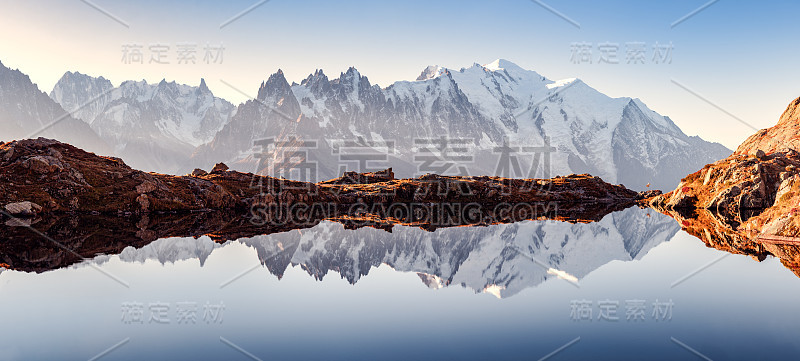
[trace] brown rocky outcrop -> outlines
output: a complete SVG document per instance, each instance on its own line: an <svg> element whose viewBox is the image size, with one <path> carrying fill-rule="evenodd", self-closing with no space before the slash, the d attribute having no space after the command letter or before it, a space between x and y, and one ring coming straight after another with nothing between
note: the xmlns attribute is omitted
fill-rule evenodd
<svg viewBox="0 0 800 361"><path fill-rule="evenodd" d="M390 230L395 225L413 226L429 230L445 227L480 226L534 219L551 219L569 222L593 222L612 212L629 207L645 195L586 174L546 179L511 179L496 177L456 177L431 174L412 179L396 179L391 169L379 172L347 174L340 178L315 184L231 171L223 164L217 164L211 172L194 171L192 175L178 176L147 173L132 169L119 159L99 156L60 142L41 138L0 144L0 219L0 261L6 268L39 271L66 266L100 253L116 253L128 246L142 246L159 238L183 236L208 236L219 242L234 239L310 227L326 219L342 223L348 228L372 227ZM47 242L53 238L61 243Z"/></svg>
<svg viewBox="0 0 800 361"><path fill-rule="evenodd" d="M777 124L770 128L761 130L752 135L739 146L734 154L755 156L759 150L767 154L775 152L786 152L790 150L796 151L800 150L800 134L798 131L800 128L800 97L791 102L780 118Z"/></svg>
<svg viewBox="0 0 800 361"><path fill-rule="evenodd" d="M788 152L774 152L759 158L742 154L735 154L723 160L707 165L702 169L684 178L676 189L652 200L651 204L657 207L668 208L698 208L716 210L732 215L739 214L749 209L764 209L774 205L779 192L781 197L788 192L790 181L800 172L800 154L788 150Z"/></svg>
<svg viewBox="0 0 800 361"><path fill-rule="evenodd" d="M208 174L209 173L201 169L194 169L189 175L196 177L198 177L203 176Z"/></svg>
<svg viewBox="0 0 800 361"><path fill-rule="evenodd" d="M367 184L390 181L395 180L395 176L391 167L382 171L365 173L351 172L345 172L342 177L337 178L322 182L319 184Z"/></svg>
<svg viewBox="0 0 800 361"><path fill-rule="evenodd" d="M800 97L789 105L776 126L759 131L750 137L730 157L708 165L684 178L674 191L647 200L651 206L662 211L704 209L719 213L738 226L731 231L744 232L754 237L760 234L800 237L800 188L800 153L796 150L800 144Z"/></svg>
<svg viewBox="0 0 800 361"><path fill-rule="evenodd" d="M483 204L537 202L612 202L631 205L639 194L622 186L611 185L589 175L574 175L549 179L510 179L495 177L452 177L430 174L418 178L397 180L391 169L375 173L349 174L331 181L314 184L230 171L220 162L207 174L196 171L191 175L177 176L147 173L132 169L118 159L99 156L57 141L40 138L0 144L0 205L22 202L32 202L41 206L41 212L95 212L115 214L235 209L243 210L275 204L322 203L345 207L355 204L385 204L418 202L437 203L473 202Z"/></svg>
<svg viewBox="0 0 800 361"><path fill-rule="evenodd" d="M212 168L211 173L218 173L222 172L230 170L229 169L229 167L223 163L218 163Z"/></svg>

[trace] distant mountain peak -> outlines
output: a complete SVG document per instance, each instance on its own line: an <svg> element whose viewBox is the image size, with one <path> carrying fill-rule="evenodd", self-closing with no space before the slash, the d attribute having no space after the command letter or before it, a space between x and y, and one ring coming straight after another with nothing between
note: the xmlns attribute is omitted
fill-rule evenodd
<svg viewBox="0 0 800 361"><path fill-rule="evenodd" d="M422 72L417 78L416 81L423 81L435 78L440 76L448 70L440 66L436 65L432 65L425 68Z"/></svg>
<svg viewBox="0 0 800 361"><path fill-rule="evenodd" d="M324 73L322 69L317 69L314 73L309 75L307 78L301 81L300 85L307 86L315 86L320 83L324 83L328 82L328 78Z"/></svg>
<svg viewBox="0 0 800 361"><path fill-rule="evenodd" d="M578 78L569 78L565 79L562 79L546 85L548 89L553 89L566 86L572 86L580 84L585 84L583 81Z"/></svg>
<svg viewBox="0 0 800 361"><path fill-rule="evenodd" d="M234 108L230 103L214 96L208 88L205 79L201 79L198 86L179 84L175 80L169 81L164 78L156 83L148 84L146 80L137 81L128 80L115 87L105 78L86 75L76 72L68 72L58 81L50 95L51 99L66 109L73 110L73 116L85 122L108 143L114 147L114 155L125 159L128 164L151 171L166 173L176 172L190 157L195 147L210 141L228 120Z"/></svg>
<svg viewBox="0 0 800 361"><path fill-rule="evenodd" d="M209 88L208 88L204 78L201 78L201 79L200 83L198 87L199 91L204 92L210 92Z"/></svg>
<svg viewBox="0 0 800 361"><path fill-rule="evenodd" d="M262 82L257 95L257 100L265 100L271 96L277 96L281 97L291 92L291 86L288 82L282 70L278 68L278 71L269 77L266 82Z"/></svg>
<svg viewBox="0 0 800 361"><path fill-rule="evenodd" d="M668 119L647 108L643 103L626 98L612 98L574 78L552 81L532 70L526 70L505 59L498 59L488 64L471 66L456 72L437 65L427 66L414 82L398 81L384 88L373 85L352 66L335 79L328 80L320 69L293 87L278 73L259 90L260 101L304 121L285 122L276 114L265 115L261 110L263 103L242 106L209 147L199 150L197 159L240 162L243 170L252 165L245 155L256 138L297 134L322 141L363 138L369 141L393 140L396 154L413 157L415 150L412 139L425 139L442 136L473 140L482 158L464 166L470 174L493 174L499 167L492 159L492 150L506 141L522 147L540 147L546 137L557 150L553 153L550 174L591 173L613 183L623 183L634 189L642 189L649 183L658 188L670 188L693 167L724 157L730 151L704 141L690 139ZM320 172L332 177L341 175L333 166L336 161L323 150L319 155ZM402 166L406 172L415 172L410 161Z"/></svg>
<svg viewBox="0 0 800 361"><path fill-rule="evenodd" d="M78 145L93 152L101 154L109 154L110 150L107 144L84 122L73 117L75 112L69 113L59 104L42 91L31 81L29 76L17 69L11 70L0 63L0 141L27 138L38 136L52 138ZM51 124L47 127L43 127L44 124ZM68 107L72 111L76 108Z"/></svg>
<svg viewBox="0 0 800 361"><path fill-rule="evenodd" d="M491 71L498 71L508 69L523 69L516 64L508 60L504 59L498 59L494 61L483 66L485 68Z"/></svg>

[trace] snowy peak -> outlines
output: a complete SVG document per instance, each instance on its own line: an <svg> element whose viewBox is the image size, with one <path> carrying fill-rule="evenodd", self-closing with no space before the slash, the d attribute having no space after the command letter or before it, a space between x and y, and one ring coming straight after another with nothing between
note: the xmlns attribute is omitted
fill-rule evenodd
<svg viewBox="0 0 800 361"><path fill-rule="evenodd" d="M417 77L416 81L423 81L436 78L443 74L448 70L440 66L432 65L424 69L421 74Z"/></svg>
<svg viewBox="0 0 800 361"><path fill-rule="evenodd" d="M94 77L78 72L74 72L68 71L60 78L59 82L68 83L76 83L80 82L97 84L104 88L109 89L113 87L110 81L106 79L102 76L98 77Z"/></svg>
<svg viewBox="0 0 800 361"><path fill-rule="evenodd" d="M59 80L50 94L50 97L66 109L73 112L73 116L89 124L93 122L97 115L101 113L105 104L111 100L111 96L110 92L114 87L110 81L102 77L94 77L77 72L66 72Z"/></svg>
<svg viewBox="0 0 800 361"><path fill-rule="evenodd" d="M319 69L298 84L290 85L279 70L259 89L259 100L292 116L301 115L302 122L287 122L268 129L264 114L257 109L240 110L228 129L220 133L210 148L198 150L204 163L194 166L207 167L220 160L244 164L255 134L266 135L297 134L324 141L361 138L378 142L393 140L397 154L406 159L413 159L415 150L413 140L440 137L460 138L474 141L479 160L462 167L460 173L501 175L522 177L534 173L521 169L522 174L498 174L498 155L493 150L506 141L519 147L538 148L547 140L556 150L552 154L548 176L576 173L591 173L613 183L623 183L634 189L643 190L648 183L657 188L671 189L687 172L726 156L729 151L723 147L688 137L667 118L649 109L638 99L609 97L576 78L552 81L534 71L524 69L511 61L500 59L485 65L478 64L455 71L439 66L428 66L415 81L398 81L383 89L373 84L353 67L331 80ZM403 177L414 176L414 164L397 162L392 164ZM335 156L320 155L319 164L336 165ZM320 177L336 177L341 174L331 168ZM535 155L519 160L533 165ZM537 176L545 176L543 165L538 167Z"/></svg>
<svg viewBox="0 0 800 361"><path fill-rule="evenodd" d="M300 86L308 88L310 92L318 97L322 96L330 90L330 82L328 78L320 68L301 82Z"/></svg>
<svg viewBox="0 0 800 361"><path fill-rule="evenodd" d="M346 75L347 77L348 78L359 78L360 76L360 72L355 68L356 67L350 66L346 72L341 74L340 78L345 78Z"/></svg>
<svg viewBox="0 0 800 361"><path fill-rule="evenodd" d="M114 155L122 158L134 168L165 173L174 173L184 166L196 147L212 140L215 135L227 122L234 108L232 104L214 96L203 78L197 87L163 79L155 84L149 84L146 80L136 81L125 81L116 88L104 77L94 77L78 73L67 72L58 82L51 93L51 98L66 108L77 109L75 116L87 123L108 143L114 147Z"/></svg>
<svg viewBox="0 0 800 361"><path fill-rule="evenodd" d="M204 78L201 78L201 79L200 83L198 87L198 91L202 93L211 93L210 89L208 88Z"/></svg>
<svg viewBox="0 0 800 361"><path fill-rule="evenodd" d="M498 59L490 63L483 65L483 67L490 71L505 71L522 72L529 71L524 69L516 64L508 60L504 59Z"/></svg>
<svg viewBox="0 0 800 361"><path fill-rule="evenodd" d="M27 75L18 70L12 70L0 64L0 141L6 141L37 136L50 138L69 143L99 154L110 154L108 147L87 124L80 120L74 118L74 113L69 113L34 84Z"/></svg>
<svg viewBox="0 0 800 361"><path fill-rule="evenodd" d="M291 87L285 77L284 72L280 69L275 73L271 75L266 82L262 82L258 92L257 99L263 101L270 99L281 99L292 93L291 92Z"/></svg>
<svg viewBox="0 0 800 361"><path fill-rule="evenodd" d="M367 87L370 85L367 77L361 75L359 71L354 67L350 67L345 73L341 73L339 78L334 80L333 83L340 84L344 86L346 91L358 90L359 85L366 85Z"/></svg>
<svg viewBox="0 0 800 361"><path fill-rule="evenodd" d="M569 86L578 85L578 83L582 83L585 84L580 79L576 78L568 78L566 79L558 80L546 85L548 89L554 89L562 87Z"/></svg>
<svg viewBox="0 0 800 361"><path fill-rule="evenodd" d="M309 75L307 78L302 81L300 85L313 87L318 83L324 82L328 82L328 78L321 69L317 69L314 73Z"/></svg>

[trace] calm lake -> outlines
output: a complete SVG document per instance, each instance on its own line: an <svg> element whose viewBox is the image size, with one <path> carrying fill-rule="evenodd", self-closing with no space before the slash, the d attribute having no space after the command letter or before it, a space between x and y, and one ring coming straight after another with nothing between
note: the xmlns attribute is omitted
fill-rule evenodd
<svg viewBox="0 0 800 361"><path fill-rule="evenodd" d="M163 238L139 248L129 247L114 255L100 255L67 267L34 274L8 270L0 272L0 315L5 331L0 341L0 360L139 360L146 359L285 360L429 360L438 359L469 360L713 360L796 359L800 353L800 279L773 257L760 261L710 248L684 231L672 218L647 209L632 208L607 215L598 222L527 221L482 227L456 227L429 231L408 227L394 227L391 232L375 228L346 229L339 223L323 222L312 228L215 243L209 237Z"/></svg>

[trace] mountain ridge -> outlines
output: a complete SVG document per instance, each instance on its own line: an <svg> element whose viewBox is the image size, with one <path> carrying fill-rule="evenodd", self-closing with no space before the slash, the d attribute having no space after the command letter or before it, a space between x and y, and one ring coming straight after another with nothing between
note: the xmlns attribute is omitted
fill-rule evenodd
<svg viewBox="0 0 800 361"><path fill-rule="evenodd" d="M649 109L639 98L610 98L579 79L550 80L534 71L526 70L509 61L501 59L486 65L477 64L457 71L440 67L427 67L426 71L436 73L416 81L398 81L382 89L352 66L332 80L320 68L298 83L289 83L281 69L260 83L256 99L235 106L212 94L203 78L196 87L163 80L156 84L128 80L115 87L106 79L67 71L49 95L66 108L82 104L73 114L91 126L93 132L114 148L109 154L124 158L137 168L164 173L183 173L224 161L237 170L274 175L288 165L262 166L256 141L311 140L316 146L303 152L306 160L316 164L318 180L334 178L346 171L366 172L393 167L400 177L415 177L432 171L452 175L485 174L500 176L541 178L576 173L590 173L612 182L643 191L649 183L655 188L669 189L693 169L731 154L730 149L683 133L672 120ZM447 167L432 167L421 161L436 140L465 144L459 162L440 159ZM389 148L377 161L353 162L339 152L339 144L356 140L368 149ZM500 164L509 157L501 149L546 149L546 144L554 148L552 152L524 151L510 155L518 165ZM436 157L442 158L448 150L444 145Z"/></svg>
<svg viewBox="0 0 800 361"><path fill-rule="evenodd" d="M165 173L175 173L190 158L196 147L209 141L227 120L234 109L233 105L223 99L214 96L202 77L198 86L186 85L164 79L154 84L149 84L146 80L136 81L126 80L116 87L102 76L94 77L76 72L67 72L56 84L50 94L51 98L66 107L84 105L74 116L90 125L101 137L114 146L114 155L123 158L135 167Z"/></svg>
<svg viewBox="0 0 800 361"><path fill-rule="evenodd" d="M383 88L373 84L353 67L331 80L319 69L298 83L289 84L282 72L274 73L259 89L258 103L245 102L239 105L238 112L212 142L197 148L195 166L204 166L217 157L233 163L233 168L254 171L257 162L249 154L255 140L295 135L324 142L315 153L329 153L333 140L362 138L371 143L394 142L396 153L388 157L388 165L404 176L415 175L404 172L421 172L410 160L415 156L413 139L431 139L445 136L451 139L469 138L475 151L476 164L466 166L474 174L495 174L498 156L492 150L503 145L505 139L519 146L541 146L547 138L557 149L553 156L553 174L592 173L616 183L625 183L641 190L648 182L657 187L670 188L695 166L727 156L731 151L723 146L685 135L670 118L661 116L636 98L610 98L578 79L552 81L534 71L526 70L506 60L500 60L486 66L476 65L456 71L439 67L427 67L417 81L399 81ZM336 164L336 158L313 154L319 164ZM334 170L327 177L338 176ZM636 130L649 130L645 135ZM530 163L534 155L524 159Z"/></svg>
<svg viewBox="0 0 800 361"><path fill-rule="evenodd" d="M77 144L90 151L107 154L111 153L111 147L103 140L87 125L72 116L31 81L30 77L17 69L13 70L0 63L0 141L36 136L46 136Z"/></svg>

